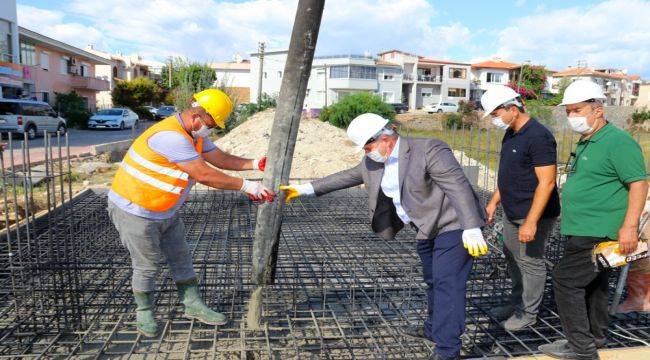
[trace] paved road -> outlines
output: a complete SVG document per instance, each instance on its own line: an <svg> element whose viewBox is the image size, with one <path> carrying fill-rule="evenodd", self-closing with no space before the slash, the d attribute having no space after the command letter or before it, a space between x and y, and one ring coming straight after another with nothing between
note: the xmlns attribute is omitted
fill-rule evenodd
<svg viewBox="0 0 650 360"><path fill-rule="evenodd" d="M130 139L138 135L156 122L151 121L146 122L141 122L138 127L133 133L131 129L119 130L79 130L73 129L69 130L70 154L74 156L90 152L94 145L103 144L118 141ZM45 139L41 136L36 139L29 141L30 155L30 162L33 163L43 160L45 156L44 147ZM23 140L13 139L14 157L14 164L22 164L22 157L21 148ZM58 154L56 135L52 135L53 154L56 158ZM5 167L10 167L10 160L8 151L5 151L4 157ZM65 156L65 147L62 151L63 156ZM60 142L65 145L63 137ZM3 142L9 142L5 138Z"/></svg>

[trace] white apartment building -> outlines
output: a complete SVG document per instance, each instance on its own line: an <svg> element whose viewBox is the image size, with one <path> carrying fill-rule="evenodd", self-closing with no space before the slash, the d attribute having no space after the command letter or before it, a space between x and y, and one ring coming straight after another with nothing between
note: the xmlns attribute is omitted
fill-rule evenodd
<svg viewBox="0 0 650 360"><path fill-rule="evenodd" d="M485 91L492 85L506 85L513 81L517 81L520 73L521 68L520 64L504 61L498 58L471 64L471 89L470 100L478 101Z"/></svg>
<svg viewBox="0 0 650 360"><path fill-rule="evenodd" d="M592 68L582 67L571 67L565 70L553 73L551 81L551 93L558 93L560 88L560 84L562 80L567 78L573 81L580 79L586 79L594 82L601 86L607 98L606 103L611 106L630 106L634 104L638 95L638 89L635 96L635 89L639 87L634 85L640 81L621 72L623 71L612 69L607 69L597 70Z"/></svg>
<svg viewBox="0 0 650 360"><path fill-rule="evenodd" d="M274 50L270 51L265 51L262 67L262 92L276 99L279 94L284 70L288 54L288 50ZM250 60L250 103L257 103L259 85L260 63L260 57L259 53L252 53Z"/></svg>
<svg viewBox="0 0 650 360"><path fill-rule="evenodd" d="M380 60L396 64L403 70L402 91L402 102L408 105L410 110L422 108L427 105L443 102L450 102L457 103L461 100L469 100L470 92L470 80L471 64L432 59L396 50L391 50L379 54Z"/></svg>
<svg viewBox="0 0 650 360"><path fill-rule="evenodd" d="M214 85L214 86L220 88L225 88L228 93L235 98L235 102L239 104L251 102L250 95L251 77L252 77L250 69L251 65L250 61L244 59L239 55L235 55L233 61L229 62L211 63L209 66L215 70L216 79Z"/></svg>
<svg viewBox="0 0 650 360"><path fill-rule="evenodd" d="M102 91L97 94L97 107L101 109L113 107L111 93L118 81L129 81L139 77L148 77L154 79L160 79L163 63L151 60L146 60L136 54L127 56L122 54L113 54L95 49L93 45L87 45L85 51L110 61L110 65L95 65L95 72L96 76L110 82L110 89L107 91Z"/></svg>

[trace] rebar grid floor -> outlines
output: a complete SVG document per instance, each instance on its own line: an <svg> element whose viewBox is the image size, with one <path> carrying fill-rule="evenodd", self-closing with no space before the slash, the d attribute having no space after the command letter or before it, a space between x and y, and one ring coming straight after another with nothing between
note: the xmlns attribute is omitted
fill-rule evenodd
<svg viewBox="0 0 650 360"><path fill-rule="evenodd" d="M227 315L231 322L221 327L209 326L183 318L174 285L166 270L161 274L156 297L157 314L162 333L154 339L143 338L134 331L134 311L130 290L130 260L106 214L106 196L89 192L66 207L59 208L22 235L21 244L11 243L12 249L21 248L20 257L12 253L10 265L3 257L0 269L0 358L40 358L291 359L426 359L433 350L429 343L404 336L399 329L408 324L422 324L426 311L426 299L413 232L407 229L390 242L375 237L368 224L366 191L357 189L337 192L320 198L302 198L285 207L278 263L276 284L266 288L264 299L264 331L255 332L245 329L246 304L254 287L250 280L250 260L257 207L237 193L216 191L196 192L181 211L205 302L211 307ZM494 244L490 256L476 260L468 286L466 331L463 337L463 356L467 358L534 354L537 346L563 337L548 281L539 323L525 332L509 333L487 314L492 307L502 304L510 288L499 246ZM624 315L612 321L608 347L643 346L637 339L650 339L650 317L646 315ZM560 257L562 249L559 235L555 232L548 247L548 259L554 262Z"/></svg>

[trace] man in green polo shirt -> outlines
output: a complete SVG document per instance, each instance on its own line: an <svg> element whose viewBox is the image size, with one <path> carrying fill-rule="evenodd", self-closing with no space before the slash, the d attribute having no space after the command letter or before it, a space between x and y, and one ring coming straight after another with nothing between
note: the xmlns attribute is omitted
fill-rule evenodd
<svg viewBox="0 0 650 360"><path fill-rule="evenodd" d="M554 292L560 318L567 339L540 346L539 350L552 357L567 359L598 359L597 348L605 345L608 322L608 270L598 271L592 260L592 252L596 244L603 241L618 240L621 253L628 254L636 249L638 241L637 229L648 191L647 175L641 148L630 135L606 121L602 102L605 98L600 86L588 80L577 80L566 89L563 101L571 128L582 135L568 165L568 177L561 194L561 233L566 236L565 253L553 270Z"/></svg>

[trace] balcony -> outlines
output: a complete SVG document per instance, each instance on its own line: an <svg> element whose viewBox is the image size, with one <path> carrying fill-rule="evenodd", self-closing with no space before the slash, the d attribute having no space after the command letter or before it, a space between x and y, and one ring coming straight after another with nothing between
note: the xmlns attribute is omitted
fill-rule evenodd
<svg viewBox="0 0 650 360"><path fill-rule="evenodd" d="M110 90L110 84L108 81L93 77L89 77L73 76L71 86L76 89L83 89L97 91L106 91Z"/></svg>
<svg viewBox="0 0 650 360"><path fill-rule="evenodd" d="M442 81L441 76L431 75L418 75L418 81L423 82L441 83Z"/></svg>
<svg viewBox="0 0 650 360"><path fill-rule="evenodd" d="M403 81L407 81L412 82L414 78L413 75L409 74L404 74L403 77Z"/></svg>

